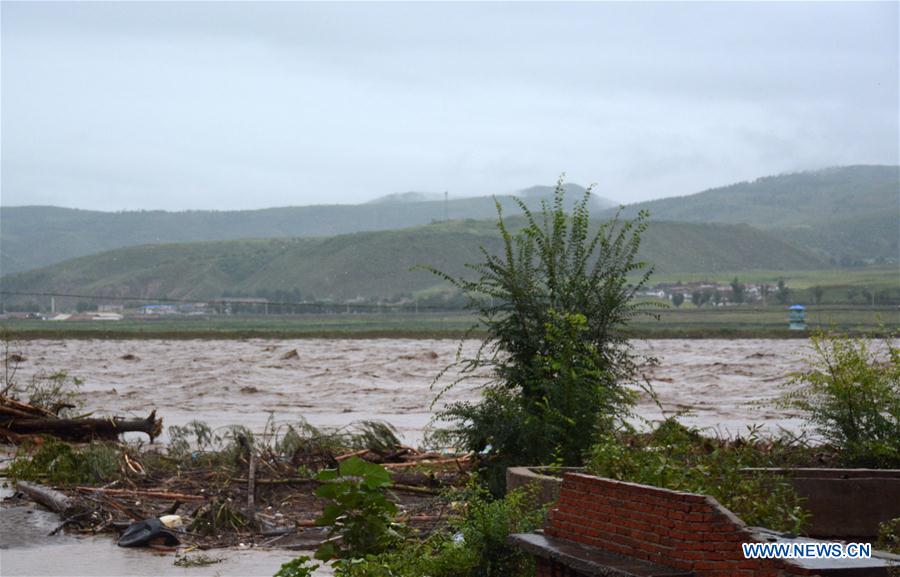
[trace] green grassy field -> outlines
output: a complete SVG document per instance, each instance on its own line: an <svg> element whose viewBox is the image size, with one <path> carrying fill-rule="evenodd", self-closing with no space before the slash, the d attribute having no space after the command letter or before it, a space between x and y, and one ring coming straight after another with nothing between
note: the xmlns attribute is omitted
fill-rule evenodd
<svg viewBox="0 0 900 577"><path fill-rule="evenodd" d="M875 290L900 287L900 272L897 265L872 266L855 269L788 270L751 270L708 273L656 273L651 279L651 284L681 282L685 283L705 280L726 284L738 277L742 283L763 283L776 284L779 278L783 278L790 288L802 290L817 286L851 286Z"/></svg>
<svg viewBox="0 0 900 577"><path fill-rule="evenodd" d="M656 336L708 336L719 337L732 335L736 337L771 336L803 336L808 333L804 331L790 331L787 327L787 314L784 306L759 307L741 306L713 308L709 307L697 308L687 305L680 308L671 308L660 311L660 320L642 319L633 323L633 329L641 335ZM870 333L895 332L900 330L900 311L896 307L834 306L811 306L807 312L809 330L830 329L847 333Z"/></svg>
<svg viewBox="0 0 900 577"><path fill-rule="evenodd" d="M472 316L464 312L431 313L297 315L293 316L224 316L112 321L48 321L11 319L0 321L0 326L16 338L256 338L459 338L476 322ZM658 310L659 320L648 317L635 320L629 330L635 336L653 338L738 338L767 337L780 338L803 337L807 332L788 330L785 307L747 307L697 308L687 307ZM848 333L876 333L900 331L900 311L896 307L824 306L810 308L808 316L810 328L829 328Z"/></svg>

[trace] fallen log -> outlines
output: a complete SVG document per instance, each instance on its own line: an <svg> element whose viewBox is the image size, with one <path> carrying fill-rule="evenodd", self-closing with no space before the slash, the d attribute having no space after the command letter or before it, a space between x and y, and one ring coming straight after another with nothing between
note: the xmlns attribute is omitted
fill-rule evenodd
<svg viewBox="0 0 900 577"><path fill-rule="evenodd" d="M254 482L255 485L272 485L297 484L320 483L315 478L303 477L283 477L281 478L256 478ZM244 484L249 483L249 478L233 477L229 479L234 482Z"/></svg>
<svg viewBox="0 0 900 577"><path fill-rule="evenodd" d="M397 484L393 484L387 487L390 490L422 494L436 495L440 494L440 491L432 488L420 486Z"/></svg>
<svg viewBox="0 0 900 577"><path fill-rule="evenodd" d="M364 449L340 455L334 457L335 461L341 462L345 460L349 459L353 457L361 457L365 455L371 451L370 449Z"/></svg>
<svg viewBox="0 0 900 577"><path fill-rule="evenodd" d="M147 434L152 441L162 433L162 419L157 417L154 409L146 419L137 419L127 420L119 417L66 419L53 417L29 418L8 417L0 418L0 425L5 429L17 434L47 434L71 441L81 441L93 439L98 439L116 440L120 434L127 432L141 432Z"/></svg>
<svg viewBox="0 0 900 577"><path fill-rule="evenodd" d="M18 481L16 485L17 490L21 492L37 503L57 513L64 518L83 513L86 508L67 496L55 490L39 485L24 481Z"/></svg>
<svg viewBox="0 0 900 577"><path fill-rule="evenodd" d="M25 403L4 395L0 395L0 406L14 409L30 415L56 418L57 415L46 409Z"/></svg>
<svg viewBox="0 0 900 577"><path fill-rule="evenodd" d="M95 487L89 487L77 486L74 490L84 493L99 493L111 495L132 496L153 499L189 501L203 501L207 500L207 496L160 491L132 489L118 489Z"/></svg>
<svg viewBox="0 0 900 577"><path fill-rule="evenodd" d="M399 463L388 463L380 465L386 469L393 470L417 467L430 467L442 465L450 465L454 464L461 466L470 462L472 456L468 454L460 457L456 457L431 460L408 461Z"/></svg>
<svg viewBox="0 0 900 577"><path fill-rule="evenodd" d="M5 415L8 417L25 418L25 419L34 418L35 414L31 413L12 407L13 406L0 405L0 414Z"/></svg>

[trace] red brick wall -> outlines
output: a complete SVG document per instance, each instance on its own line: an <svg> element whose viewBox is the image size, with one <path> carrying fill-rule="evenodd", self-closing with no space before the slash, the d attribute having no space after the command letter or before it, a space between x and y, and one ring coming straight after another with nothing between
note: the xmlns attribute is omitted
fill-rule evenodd
<svg viewBox="0 0 900 577"><path fill-rule="evenodd" d="M548 536L579 542L617 553L685 570L693 570L698 577L772 577L788 574L802 574L800 568L784 562L771 560L748 560L744 558L740 543L756 541L743 522L711 497L674 491L569 472L565 476L556 506L550 513L545 532ZM540 564L538 577L549 577L551 569Z"/></svg>

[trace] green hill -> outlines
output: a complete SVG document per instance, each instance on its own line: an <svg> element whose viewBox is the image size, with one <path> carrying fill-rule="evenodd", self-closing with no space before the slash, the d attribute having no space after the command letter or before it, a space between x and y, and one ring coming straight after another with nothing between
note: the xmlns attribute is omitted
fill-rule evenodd
<svg viewBox="0 0 900 577"><path fill-rule="evenodd" d="M380 198L367 204L288 207L241 211L188 211L184 212L146 211L105 212L38 206L0 208L0 273L7 274L33 269L77 257L117 248L147 244L252 238L295 237L322 237L356 232L401 229L447 219L490 219L496 215L494 196L443 200L443 194L438 201L420 193L403 193ZM536 208L542 199L552 197L553 187L534 187L523 191L520 195L529 207ZM518 212L518 208L510 195L496 197L508 213ZM585 188L567 183L568 197L571 202L582 196ZM611 206L610 201L594 198L595 209Z"/></svg>
<svg viewBox="0 0 900 577"><path fill-rule="evenodd" d="M501 245L491 222L467 220L394 231L371 232L312 239L284 238L150 245L120 249L75 259L40 269L2 277L0 284L5 292L47 292L86 295L211 299L230 294L256 295L275 292L298 294L305 299L384 299L435 289L442 284L430 273L409 268L427 263L456 276L468 272L464 265L479 260L479 245L496 252ZM698 224L654 222L644 236L642 258L655 264L659 272L708 272L755 269L808 269L824 266L817 257L747 225ZM514 217L510 223L514 229L521 220Z"/></svg>
<svg viewBox="0 0 900 577"><path fill-rule="evenodd" d="M653 219L693 222L743 223L771 231L785 239L817 252L834 261L884 258L896 262L900 253L900 166L849 166L767 177L710 190L687 196L667 198L629 205L622 214L631 217L642 209L648 210Z"/></svg>

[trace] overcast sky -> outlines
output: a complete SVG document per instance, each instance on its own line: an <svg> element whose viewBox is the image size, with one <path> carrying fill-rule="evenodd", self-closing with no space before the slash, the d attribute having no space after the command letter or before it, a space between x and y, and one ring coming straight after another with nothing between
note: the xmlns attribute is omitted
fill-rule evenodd
<svg viewBox="0 0 900 577"><path fill-rule="evenodd" d="M504 192L553 181L563 170L574 183L598 182L598 194L623 202L687 193L770 174L839 164L898 164L898 3L579 3L575 4L397 3L2 3L2 205L48 204L93 209L228 209L363 201L396 191L446 191L458 196Z"/></svg>

